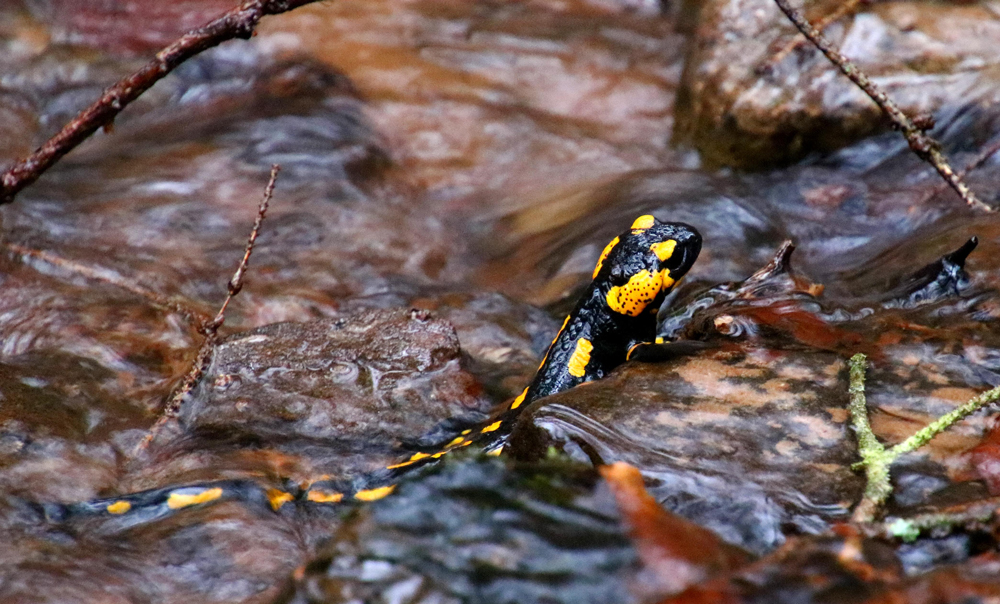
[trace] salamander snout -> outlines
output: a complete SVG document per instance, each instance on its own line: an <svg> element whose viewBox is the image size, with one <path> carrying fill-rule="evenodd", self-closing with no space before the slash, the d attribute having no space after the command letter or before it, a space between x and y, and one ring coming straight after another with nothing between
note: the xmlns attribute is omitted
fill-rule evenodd
<svg viewBox="0 0 1000 604"><path fill-rule="evenodd" d="M661 269L668 269L672 278L676 281L686 274L698 258L702 244L702 239L698 231L689 225L682 223L660 223L650 229L650 234L660 239L664 242L676 242L665 244L672 247L671 253L666 257L658 257ZM658 244L650 244L655 247ZM657 248L663 248L662 244Z"/></svg>

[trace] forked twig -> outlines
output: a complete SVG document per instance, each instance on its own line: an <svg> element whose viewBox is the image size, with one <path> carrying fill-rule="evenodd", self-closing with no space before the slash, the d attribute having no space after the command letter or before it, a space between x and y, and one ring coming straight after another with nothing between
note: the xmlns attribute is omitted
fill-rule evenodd
<svg viewBox="0 0 1000 604"><path fill-rule="evenodd" d="M244 254L233 276L228 283L226 298L215 317L210 321L203 323L200 329L205 338L191 366L181 382L171 393L159 416L137 447L136 454L146 450L167 423L175 419L179 414L181 405L195 387L209 364L214 350L219 341L218 332L225 320L225 312L232 299L240 293L251 255L272 197L280 166L276 164L272 166L269 180L260 203L255 221L247 241Z"/></svg>
<svg viewBox="0 0 1000 604"><path fill-rule="evenodd" d="M981 201L964 183L952 168L940 150L940 144L924 131L932 126L927 119L920 119L922 123L918 124L908 116L852 62L835 50L822 34L813 27L802 15L785 0L774 0L783 13L793 22L802 34L812 42L820 51L873 100L903 134L916 155L931 164L970 207L986 212L992 212L991 208Z"/></svg>
<svg viewBox="0 0 1000 604"><path fill-rule="evenodd" d="M936 436L959 421L986 406L1000 400L1000 386L980 394L960 406L943 415L892 448L886 449L878 440L869 424L866 398L864 391L866 356L858 352L850 360L850 411L853 425L857 435L859 450L862 460L854 467L863 467L866 473L866 487L862 500L855 509L852 520L861 523L872 522L893 490L890 481L890 466L899 456L916 450L925 445Z"/></svg>
<svg viewBox="0 0 1000 604"><path fill-rule="evenodd" d="M0 177L0 204L11 203L17 193L34 182L62 157L85 140L97 130L111 123L122 110L157 82L191 57L231 39L249 39L263 16L279 14L316 1L312 0L245 0L239 6L199 28L190 31L156 54L155 58L136 72L122 79L104 91L100 98L80 113L31 155L8 168Z"/></svg>

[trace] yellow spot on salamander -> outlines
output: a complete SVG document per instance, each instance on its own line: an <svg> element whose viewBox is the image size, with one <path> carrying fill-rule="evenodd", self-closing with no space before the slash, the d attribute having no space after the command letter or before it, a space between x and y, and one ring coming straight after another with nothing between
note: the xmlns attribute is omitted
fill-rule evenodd
<svg viewBox="0 0 1000 604"><path fill-rule="evenodd" d="M431 455L421 452L417 452L412 455L409 459L403 462L388 466L387 465L387 469L394 469L407 466L426 458L431 457Z"/></svg>
<svg viewBox="0 0 1000 604"><path fill-rule="evenodd" d="M515 398L511 405L510 409L517 409L524 402L526 395L528 391L528 388L525 388L519 396Z"/></svg>
<svg viewBox="0 0 1000 604"><path fill-rule="evenodd" d="M586 367L590 360L590 356L593 349L593 344L588 340L584 338L579 338L573 353L568 363L567 369L570 375L577 377L583 377L586 371Z"/></svg>
<svg viewBox="0 0 1000 604"><path fill-rule="evenodd" d="M495 431L502 425L502 421L497 421L485 427L481 431L481 433L487 433Z"/></svg>
<svg viewBox="0 0 1000 604"><path fill-rule="evenodd" d="M677 283L674 279L670 277L670 269L664 269L659 272L661 279L661 284L660 286L662 290L668 290L673 287Z"/></svg>
<svg viewBox="0 0 1000 604"><path fill-rule="evenodd" d="M547 360L548 356L548 352L546 352L546 353L539 365L537 370L536 371L536 372L541 370L544 366Z"/></svg>
<svg viewBox="0 0 1000 604"><path fill-rule="evenodd" d="M562 325L554 338L553 337L552 344L553 344L557 341L562 334L566 327L571 317L570 315L567 315ZM544 364L544 358L541 364ZM546 359L548 354L546 353Z"/></svg>
<svg viewBox="0 0 1000 604"><path fill-rule="evenodd" d="M106 511L111 514L118 515L126 513L131 510L132 506L128 501L120 500L110 504L106 507Z"/></svg>
<svg viewBox="0 0 1000 604"><path fill-rule="evenodd" d="M647 229L651 227L655 224L655 218L651 215L644 215L639 217L635 220L631 226L631 230L636 230Z"/></svg>
<svg viewBox="0 0 1000 604"><path fill-rule="evenodd" d="M465 436L471 433L471 429L466 429L461 432L461 435Z"/></svg>
<svg viewBox="0 0 1000 604"><path fill-rule="evenodd" d="M353 495L356 500L368 502L378 500L385 497L395 491L396 485L388 485L372 489L361 490Z"/></svg>
<svg viewBox="0 0 1000 604"><path fill-rule="evenodd" d="M402 462L386 466L386 469L390 470L405 467L411 465L416 462L411 460L407 460Z"/></svg>
<svg viewBox="0 0 1000 604"><path fill-rule="evenodd" d="M191 506L210 502L220 498L223 492L222 487L216 487L202 490L196 493L188 493L174 492L169 495L167 502L167 507L173 510Z"/></svg>
<svg viewBox="0 0 1000 604"><path fill-rule="evenodd" d="M311 490L307 493L306 500L317 503L338 503L342 501L344 497L343 493L337 492L331 492L317 489L315 490Z"/></svg>
<svg viewBox="0 0 1000 604"><path fill-rule="evenodd" d="M602 267L603 263L612 250L620 241L620 237L616 237L608 243L600 255L595 267L593 274L592 279L596 279Z"/></svg>
<svg viewBox="0 0 1000 604"><path fill-rule="evenodd" d="M492 456L497 456L501 455L503 451L503 447L502 446L495 449L486 452L487 455Z"/></svg>
<svg viewBox="0 0 1000 604"><path fill-rule="evenodd" d="M639 316L656 297L662 289L670 288L675 282L669 276L669 268L655 273L645 269L632 276L626 284L612 287L606 296L606 302L613 311L630 316Z"/></svg>
<svg viewBox="0 0 1000 604"><path fill-rule="evenodd" d="M657 336L655 339L655 343L658 344L664 344L665 340L662 336Z"/></svg>
<svg viewBox="0 0 1000 604"><path fill-rule="evenodd" d="M455 438L446 445L446 448L452 448L461 445L465 439L463 436L458 436Z"/></svg>
<svg viewBox="0 0 1000 604"><path fill-rule="evenodd" d="M277 511L286 503L294 499L293 495L287 492L272 488L267 490L266 494L273 510Z"/></svg>
<svg viewBox="0 0 1000 604"><path fill-rule="evenodd" d="M650 248L661 262L664 262L672 256L677 244L677 241L672 239L666 241L652 244Z"/></svg>

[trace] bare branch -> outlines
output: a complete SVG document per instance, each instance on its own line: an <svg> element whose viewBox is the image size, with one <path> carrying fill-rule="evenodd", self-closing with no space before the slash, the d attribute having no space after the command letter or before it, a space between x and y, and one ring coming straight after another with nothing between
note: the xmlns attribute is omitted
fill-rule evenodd
<svg viewBox="0 0 1000 604"><path fill-rule="evenodd" d="M822 34L818 31L795 9L785 0L774 0L777 5L796 26L819 50L876 103L902 133L917 156L931 164L970 207L986 212L992 212L991 208L977 198L954 171L941 152L939 143L926 134L925 130L933 126L929 119L921 119L919 124L910 118L878 88L870 78L848 59L835 50Z"/></svg>
<svg viewBox="0 0 1000 604"><path fill-rule="evenodd" d="M186 33L173 43L160 51L153 60L136 72L124 78L106 90L100 98L78 115L31 155L8 168L0 177L0 205L11 202L19 191L36 181L40 176L66 154L85 140L98 129L110 124L121 111L157 82L191 57L234 38L249 39L263 16L282 13L316 1L312 0L245 0L241 5L201 27Z"/></svg>
<svg viewBox="0 0 1000 604"><path fill-rule="evenodd" d="M232 299L241 291L251 255L272 197L276 181L280 168L279 164L273 164L270 177L259 206L256 218L248 239L244 254L233 276L228 283L226 298L215 317L211 320L203 323L200 330L205 337L191 366L181 382L172 392L159 416L136 449L136 454L146 450L156 437L168 423L176 418L184 401L193 390L209 365L215 347L219 341L218 331L224 323L226 310Z"/></svg>
<svg viewBox="0 0 1000 604"><path fill-rule="evenodd" d="M228 284L228 294L214 319L206 325L206 334L210 331L212 335L221 327L225 319L224 314L231 300L242 290L243 282L252 252L271 199L278 174L280 170L280 165L274 163L271 170L270 178L259 206L257 216L248 239L244 254L236 271Z"/></svg>

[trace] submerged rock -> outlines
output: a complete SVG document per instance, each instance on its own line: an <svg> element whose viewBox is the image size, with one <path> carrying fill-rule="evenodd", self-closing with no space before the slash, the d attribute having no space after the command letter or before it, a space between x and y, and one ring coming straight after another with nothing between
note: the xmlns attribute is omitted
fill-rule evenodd
<svg viewBox="0 0 1000 604"><path fill-rule="evenodd" d="M723 539L759 554L782 544L786 532L819 532L832 520L845 518L862 490L862 479L849 469L857 454L848 427L846 376L843 361L835 354L812 353L806 356L775 350L711 350L657 364L627 364L605 379L543 399L530 408L512 436L512 450L519 456L536 455L557 444L577 459L606 464L621 461L637 466L650 481L649 492L668 509L718 533Z"/></svg>
<svg viewBox="0 0 1000 604"><path fill-rule="evenodd" d="M614 502L606 489L595 487L595 474L587 468L565 462L510 465L491 459L473 462L468 459L447 461L433 470L421 472L420 480L405 481L393 496L360 510L335 533L330 543L299 575L290 594L282 601L295 604L349 602L543 602L574 604L623 604L635 602L635 574L639 567L636 554L618 519Z"/></svg>
<svg viewBox="0 0 1000 604"><path fill-rule="evenodd" d="M353 443L353 447L398 445L418 440L444 421L467 424L484 418L489 405L477 381L461 368L459 341L452 326L424 311L366 311L350 317L301 323L272 324L232 336L218 346L198 392L184 411L184 424L188 430L236 434L264 442L301 439L327 443Z"/></svg>

